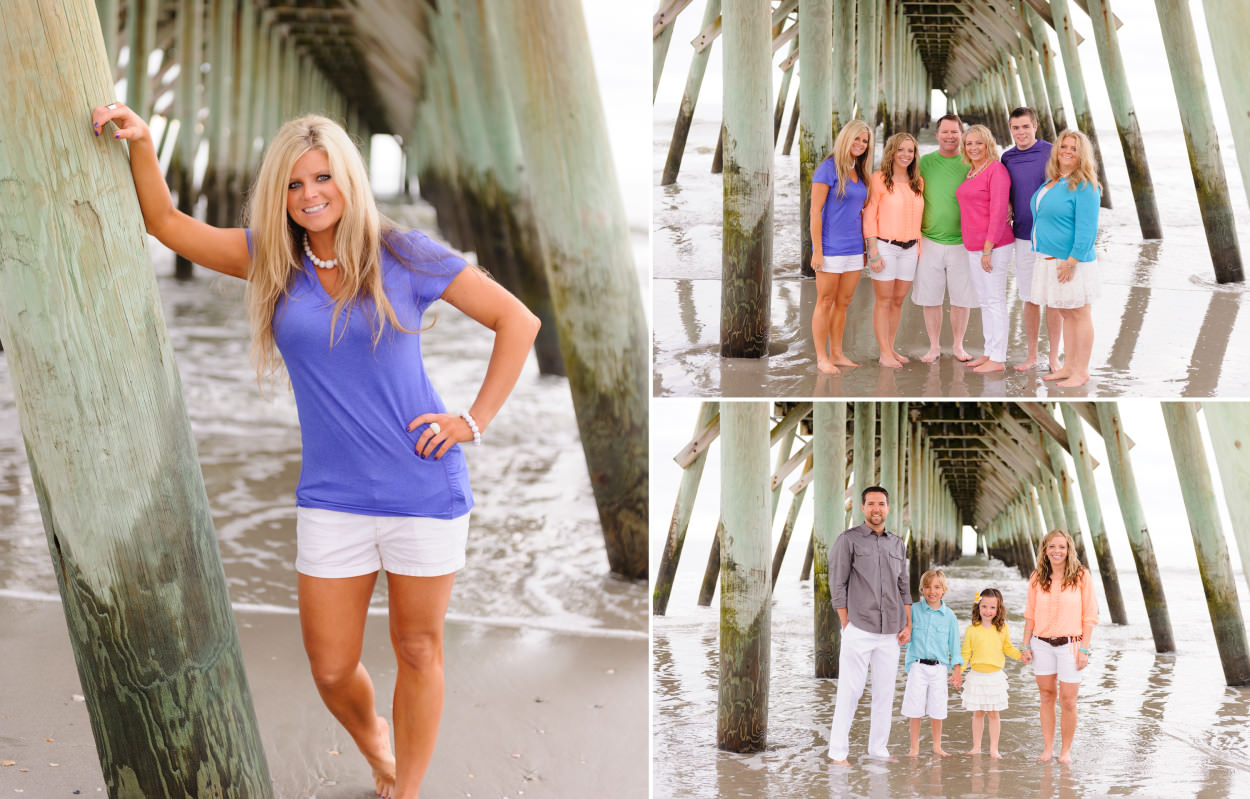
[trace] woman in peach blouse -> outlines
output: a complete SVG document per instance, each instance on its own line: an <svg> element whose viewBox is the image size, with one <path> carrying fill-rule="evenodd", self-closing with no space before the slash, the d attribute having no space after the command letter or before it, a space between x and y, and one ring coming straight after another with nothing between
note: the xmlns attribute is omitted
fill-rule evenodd
<svg viewBox="0 0 1250 799"><path fill-rule="evenodd" d="M1038 760L1047 761L1052 758L1056 720L1056 698L1062 710L1060 762L1070 763L1077 718L1076 703L1082 672L1089 662L1092 630L1098 622L1098 610L1090 573L1077 558L1073 539L1065 530L1054 529L1043 538L1036 567L1030 578L1024 617L1023 647L1031 649L1034 669L1040 695L1040 715L1044 748Z"/></svg>
<svg viewBox="0 0 1250 799"><path fill-rule="evenodd" d="M903 303L911 287L917 266L923 207L923 181L918 172L916 139L908 133L897 133L885 142L880 170L872 174L868 202L863 212L863 229L875 299L873 315L873 327L880 351L879 364L896 369L909 360L895 350L894 344L899 325Z"/></svg>

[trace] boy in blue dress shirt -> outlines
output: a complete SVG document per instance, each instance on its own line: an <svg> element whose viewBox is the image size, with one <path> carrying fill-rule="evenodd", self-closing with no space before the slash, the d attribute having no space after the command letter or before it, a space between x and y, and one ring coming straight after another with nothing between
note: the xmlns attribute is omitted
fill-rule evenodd
<svg viewBox="0 0 1250 799"><path fill-rule="evenodd" d="M912 635L906 650L905 669L908 675L902 703L902 714L910 719L910 756L915 757L919 755L919 737L923 716L928 715L931 720L934 753L942 757L951 756L941 747L942 723L947 716L947 674L952 671L948 681L958 689L962 684L962 660L958 619L942 600L947 588L944 572L930 569L921 576L920 589L924 601L911 605Z"/></svg>

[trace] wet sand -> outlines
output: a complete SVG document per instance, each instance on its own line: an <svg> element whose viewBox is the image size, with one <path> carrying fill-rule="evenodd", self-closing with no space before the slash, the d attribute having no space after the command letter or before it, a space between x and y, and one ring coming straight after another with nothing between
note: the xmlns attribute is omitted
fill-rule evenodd
<svg viewBox="0 0 1250 799"><path fill-rule="evenodd" d="M648 795L646 639L601 637L448 621L446 632L446 704L438 744L423 796L548 797L599 796L626 799ZM0 787L0 796L100 796L104 785L67 633L59 603L0 597L0 603L0 759ZM238 611L235 617L276 798L363 799L374 795L370 771L354 745L321 704L306 668L296 615ZM384 617L371 616L366 633L364 659L375 680L380 706L387 717L395 673Z"/></svg>
<svg viewBox="0 0 1250 799"><path fill-rule="evenodd" d="M1014 372L1025 355L1020 302L1016 299L1014 265L1008 286L1010 325L1007 372L992 376L976 374L953 359L948 313L943 321L943 357L933 365L917 360L929 347L919 306L905 301L897 344L913 361L899 369L881 368L871 320L873 291L865 271L850 306L844 346L849 357L861 365L834 377L817 372L810 323L816 295L814 280L800 278L797 155L776 157L769 357L757 359L723 358L719 355L721 290L721 176L709 174L716 129L697 121L677 184L658 187L672 124L657 120L653 244L653 396L800 398L848 396L950 398L1072 398L1143 396L1156 397L1250 397L1250 371L1239 367L1239 357L1250 345L1250 293L1245 284L1217 285L1186 166L1166 161L1154 164L1164 226L1164 240L1142 241L1122 159L1111 152L1107 163L1115 209L1102 209L1097 248L1103 295L1091 305L1095 333L1090 382L1080 388L1061 388L1042 380L1044 371ZM964 347L975 356L982 352L980 311L974 307ZM1243 204L1235 202L1239 230L1250 230ZM936 148L930 130L920 135L922 153ZM1049 348L1043 331L1042 354Z"/></svg>

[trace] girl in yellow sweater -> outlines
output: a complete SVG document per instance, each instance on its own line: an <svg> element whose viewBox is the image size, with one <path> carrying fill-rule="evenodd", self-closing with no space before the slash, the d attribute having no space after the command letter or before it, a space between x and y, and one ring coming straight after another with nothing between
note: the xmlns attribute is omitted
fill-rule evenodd
<svg viewBox="0 0 1250 799"><path fill-rule="evenodd" d="M990 757L1001 758L998 748L1000 731L999 711L1008 708L1008 685L1003 669L1006 654L1027 664L1031 658L1031 652L1022 653L1011 643L1005 619L1006 615L1002 595L997 589L988 588L976 595L972 613L972 623L965 633L962 648L962 657L966 666L963 699L963 709L973 711L972 734L972 747L966 754L979 754L985 717L989 716L990 744Z"/></svg>

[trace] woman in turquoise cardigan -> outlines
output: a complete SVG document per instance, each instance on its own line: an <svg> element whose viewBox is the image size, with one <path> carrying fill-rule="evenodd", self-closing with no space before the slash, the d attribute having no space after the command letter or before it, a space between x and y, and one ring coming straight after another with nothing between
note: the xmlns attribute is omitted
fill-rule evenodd
<svg viewBox="0 0 1250 799"><path fill-rule="evenodd" d="M1063 317L1064 359L1062 368L1043 378L1064 387L1080 386L1088 381L1093 339L1093 329L1090 304L1100 292L1094 244L1097 233L1101 191L1092 145L1084 132L1065 129L1052 150L1046 169L1046 180L1029 201L1034 214L1033 247L1037 257L1032 288L1038 304L1057 309Z"/></svg>

